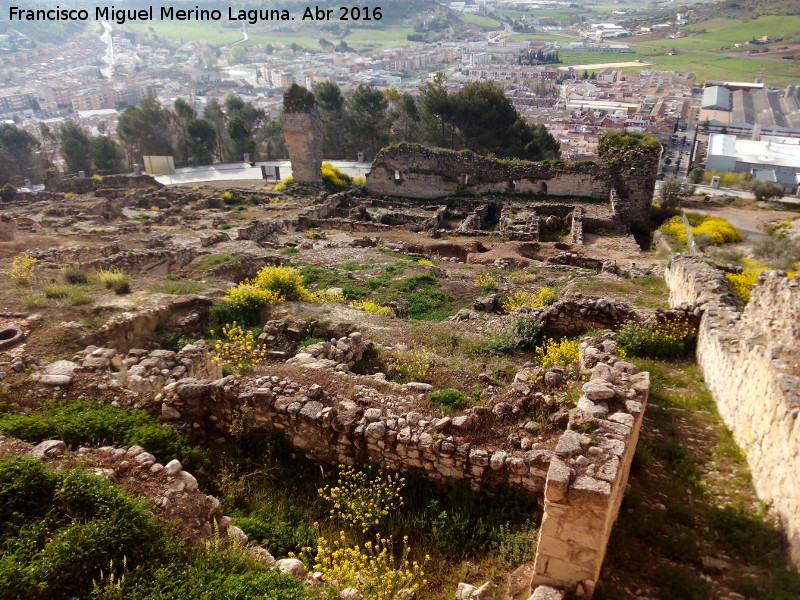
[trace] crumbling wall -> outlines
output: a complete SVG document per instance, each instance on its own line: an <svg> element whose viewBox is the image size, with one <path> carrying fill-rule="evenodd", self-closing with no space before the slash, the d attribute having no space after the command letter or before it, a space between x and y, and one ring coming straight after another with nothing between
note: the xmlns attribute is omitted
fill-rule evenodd
<svg viewBox="0 0 800 600"><path fill-rule="evenodd" d="M665 275L669 286L671 303L696 301L703 312L697 339L697 359L723 419L747 457L758 497L771 504L784 526L790 543L792 561L800 567L800 457L797 450L800 445L800 298L800 279L787 280L785 273L776 271L762 273L752 291L750 301L744 309L732 291L722 271L693 257L678 255L672 257Z"/></svg>
<svg viewBox="0 0 800 600"><path fill-rule="evenodd" d="M582 341L582 360L585 367L592 367L591 380L583 386L584 394L570 413L570 428L560 437L549 466L545 491L543 519L539 534L532 586L547 584L563 587L576 592L577 597L591 597L600 573L612 527L618 516L639 434L649 391L649 372L638 373L635 366L608 355L615 352L614 333L601 338L591 338Z"/></svg>
<svg viewBox="0 0 800 600"><path fill-rule="evenodd" d="M165 187L151 176L144 174L142 175L114 175L106 176L99 180L89 177L83 179L77 178L63 178L57 177L48 179L45 185L46 191L51 192L64 193L69 192L83 194L106 188L122 188L127 189L150 188L160 188Z"/></svg>
<svg viewBox="0 0 800 600"><path fill-rule="evenodd" d="M398 144L385 149L379 153L367 178L367 186L372 193L427 199L459 194L502 193L531 193L546 196L566 196L590 198L610 202L613 189L616 193L612 205L622 228L633 222L646 219L653 194L661 147L652 149L642 148L639 152L619 151L613 148L608 148L596 163L584 163L509 161L484 158L472 153L433 149L413 144Z"/></svg>

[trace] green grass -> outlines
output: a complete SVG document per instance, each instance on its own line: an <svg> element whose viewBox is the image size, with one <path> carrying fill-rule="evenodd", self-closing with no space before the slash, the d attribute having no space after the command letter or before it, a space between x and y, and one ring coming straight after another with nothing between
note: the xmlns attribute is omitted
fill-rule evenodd
<svg viewBox="0 0 800 600"><path fill-rule="evenodd" d="M706 29L708 33L700 33L677 39L667 39L641 42L645 45L690 50L716 50L721 48L730 49L736 43L745 43L754 38L759 38L766 35L776 37L784 36L800 32L800 16L763 16L752 20L716 19L694 23L688 29L696 31Z"/></svg>
<svg viewBox="0 0 800 600"><path fill-rule="evenodd" d="M195 294L201 291L203 287L200 283L192 281L170 281L172 282L167 282L155 284L150 287L151 291L175 295L182 295Z"/></svg>
<svg viewBox="0 0 800 600"><path fill-rule="evenodd" d="M462 21L469 25L475 25L483 28L492 29L500 28L501 24L497 20L487 17L479 15L468 14L464 14L460 16Z"/></svg>
<svg viewBox="0 0 800 600"><path fill-rule="evenodd" d="M640 440L632 466L630 488L623 502L621 516L636 514L636 518L620 518L613 530L604 567L607 574L601 581L594 597L599 600L618 600L629 597L623 590L639 588L643 582L655 586L658 597L666 600L717 599L715 592L725 588L749 597L788 600L800 595L800 574L787 569L788 545L776 522L761 505L754 503L755 495L747 465L718 414L713 399L703 383L702 372L692 361L682 360L674 362L634 359L636 366L651 373L651 390ZM700 575L703 571L700 558L727 556L731 566L711 581L704 581Z"/></svg>

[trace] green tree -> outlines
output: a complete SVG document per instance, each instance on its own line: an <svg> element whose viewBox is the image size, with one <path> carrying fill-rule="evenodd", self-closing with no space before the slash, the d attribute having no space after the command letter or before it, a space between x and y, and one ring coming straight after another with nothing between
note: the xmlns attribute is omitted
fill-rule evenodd
<svg viewBox="0 0 800 600"><path fill-rule="evenodd" d="M325 81L317 85L314 91L323 127L323 140L324 156L331 158L344 158L345 119L344 110L345 100L340 88L335 82Z"/></svg>
<svg viewBox="0 0 800 600"><path fill-rule="evenodd" d="M244 120L238 117L235 117L228 122L228 134L230 142L228 151L230 159L234 161L243 161L245 153L254 154L255 144L252 132L250 128Z"/></svg>
<svg viewBox="0 0 800 600"><path fill-rule="evenodd" d="M348 126L349 144L353 153L363 152L368 161L388 142L389 137L388 124L388 104L383 93L372 85L359 84L345 101L345 109Z"/></svg>
<svg viewBox="0 0 800 600"><path fill-rule="evenodd" d="M696 185L701 183L704 177L705 173L704 169L698 167L691 170L688 175L689 180L691 183Z"/></svg>
<svg viewBox="0 0 800 600"><path fill-rule="evenodd" d="M186 128L189 152L195 165L199 165L212 164L216 143L217 136L213 125L208 121L204 119L195 119L188 122Z"/></svg>
<svg viewBox="0 0 800 600"><path fill-rule="evenodd" d="M178 98L174 103L172 117L173 123L176 129L176 135L174 144L176 163L180 165L187 164L190 151L189 146L190 146L189 137L187 131L187 124L197 118L197 113L192 106L182 99Z"/></svg>
<svg viewBox="0 0 800 600"><path fill-rule="evenodd" d="M420 101L419 114L421 135L425 141L437 147L448 148L453 147L454 135L453 117L455 112L454 103L445 86L446 76L442 73L437 73L432 79L420 88Z"/></svg>
<svg viewBox="0 0 800 600"><path fill-rule="evenodd" d="M148 155L163 156L172 154L172 114L161 106L159 102L149 95L142 100L138 106L128 106L118 120L117 132L125 146L128 157L130 163L143 163L143 156Z"/></svg>
<svg viewBox="0 0 800 600"><path fill-rule="evenodd" d="M113 174L123 172L125 160L124 152L117 142L107 136L98 136L92 140L91 147L91 154L94 171L99 173L108 174Z"/></svg>
<svg viewBox="0 0 800 600"><path fill-rule="evenodd" d="M209 102L205 107L203 111L203 119L209 122L215 130L216 148L216 157L220 162L224 161L224 144L226 137L226 118L221 106L215 98Z"/></svg>
<svg viewBox="0 0 800 600"><path fill-rule="evenodd" d="M4 123L0 122L0 185L16 180L20 184L27 178L34 178L37 170L37 159L35 153L40 146L40 142L31 134L13 124Z"/></svg>
<svg viewBox="0 0 800 600"><path fill-rule="evenodd" d="M268 120L260 129L257 138L257 144L266 160L273 160L279 158L285 158L289 155L285 145L281 120Z"/></svg>
<svg viewBox="0 0 800 600"><path fill-rule="evenodd" d="M753 180L748 187L753 194L755 199L760 202L782 197L784 193L783 185L773 182L757 180Z"/></svg>
<svg viewBox="0 0 800 600"><path fill-rule="evenodd" d="M660 192L662 199L662 206L672 208L677 207L681 198L691 196L695 190L695 186L689 183L685 182L673 175L665 178L661 185Z"/></svg>
<svg viewBox="0 0 800 600"><path fill-rule="evenodd" d="M61 124L58 128L57 135L59 141L61 154L66 164L66 174L76 174L83 170L86 174L92 173L91 154L91 139L87 132L76 123L70 120Z"/></svg>

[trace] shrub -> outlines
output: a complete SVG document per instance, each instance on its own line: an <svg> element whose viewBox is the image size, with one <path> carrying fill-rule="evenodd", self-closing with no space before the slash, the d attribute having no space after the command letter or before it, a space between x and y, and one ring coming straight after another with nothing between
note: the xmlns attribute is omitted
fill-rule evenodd
<svg viewBox="0 0 800 600"><path fill-rule="evenodd" d="M422 258L424 259L419 259L417 262L418 265L427 266L434 266L434 262L428 259Z"/></svg>
<svg viewBox="0 0 800 600"><path fill-rule="evenodd" d="M406 383L414 381L418 382L423 381L431 368L432 359L429 353L424 350L398 351L393 353L390 357L388 362L390 367L388 375L393 382Z"/></svg>
<svg viewBox="0 0 800 600"><path fill-rule="evenodd" d="M77 267L71 266L64 269L63 273L63 277L66 282L73 285L78 284L82 284L87 283L88 279L86 272Z"/></svg>
<svg viewBox="0 0 800 600"><path fill-rule="evenodd" d="M784 192L783 186L778 183L758 180L753 180L749 186L750 191L753 193L754 197L757 201L767 201L774 198L780 198L783 196Z"/></svg>
<svg viewBox="0 0 800 600"><path fill-rule="evenodd" d="M686 215L695 237L700 236L701 241L705 235L707 240L713 240L714 245L739 242L743 240L743 236L730 222L723 218L686 211ZM681 216L679 215L671 218L662 225L660 230L674 246L684 244L688 241L686 229Z"/></svg>
<svg viewBox="0 0 800 600"><path fill-rule="evenodd" d="M733 288L733 290L745 303L749 302L752 288L757 281L760 274L768 269L762 266L757 266L758 263L747 261L742 261L747 263L747 267L740 274L728 273L727 276ZM787 275L789 279L793 279L796 274L800 273L800 270L796 271L789 271Z"/></svg>
<svg viewBox="0 0 800 600"><path fill-rule="evenodd" d="M111 288L115 294L120 295L130 293L131 289L129 281L126 279L120 279L122 280L117 280L112 283Z"/></svg>
<svg viewBox="0 0 800 600"><path fill-rule="evenodd" d="M366 185L366 177L362 175L359 175L352 178L352 185L355 187L362 187Z"/></svg>
<svg viewBox="0 0 800 600"><path fill-rule="evenodd" d="M331 518L337 519L347 527L351 527L364 533L380 524L389 513L403 505L401 493L405 480L399 474L370 469L364 470L341 465L336 486L327 486L318 490L319 496L331 506L329 513Z"/></svg>
<svg viewBox="0 0 800 600"><path fill-rule="evenodd" d="M274 190L279 191L284 191L290 187L294 184L293 180L293 176L288 176L280 181L279 183L274 186Z"/></svg>
<svg viewBox="0 0 800 600"><path fill-rule="evenodd" d="M580 350L580 342L576 339L569 339L565 338L560 340L548 339L535 350L535 361L543 367L548 368L558 365L569 367L576 365L578 363Z"/></svg>
<svg viewBox="0 0 800 600"><path fill-rule="evenodd" d="M309 337L301 341L298 348L303 348L308 346L327 341L326 339L317 337Z"/></svg>
<svg viewBox="0 0 800 600"><path fill-rule="evenodd" d="M127 278L126 274L120 270L107 270L103 269L98 272L98 277L101 283L108 289L112 289L115 282L120 281L125 281Z"/></svg>
<svg viewBox="0 0 800 600"><path fill-rule="evenodd" d="M396 560L393 555L394 540L381 538L378 533L374 542L368 541L361 545L351 546L344 532L340 532L339 538L331 540L319 536L313 570L322 572L326 579L337 582L340 588L352 587L359 590L363 595L371 600L392 600L401 589L418 590L427 584L424 575L423 565L408 558L411 549L407 542L407 536L402 539L402 553Z"/></svg>
<svg viewBox="0 0 800 600"><path fill-rule="evenodd" d="M497 280L492 275L488 274L482 274L475 278L475 283L479 286L483 294L487 294L497 288Z"/></svg>
<svg viewBox="0 0 800 600"><path fill-rule="evenodd" d="M10 278L18 285L23 285L28 284L33 275L37 259L31 255L25 254L21 254L13 259L12 264L12 268L9 274Z"/></svg>
<svg viewBox="0 0 800 600"><path fill-rule="evenodd" d="M507 569L510 569L527 561L530 561L535 554L536 541L531 531L525 530L516 532L512 532L510 527L507 523L500 526L497 533L497 538L492 545L493 554L497 557L501 565Z"/></svg>
<svg viewBox="0 0 800 600"><path fill-rule="evenodd" d="M71 446L112 444L125 445L139 444L164 462L176 458L188 465L202 466L208 461L203 452L190 446L185 435L166 425L161 424L144 410L127 407L115 407L95 401L73 401L23 415L13 414L0 415L0 434L16 437L31 443L37 443L49 439L59 439Z"/></svg>
<svg viewBox="0 0 800 600"><path fill-rule="evenodd" d="M538 341L541 330L541 323L531 317L520 317L507 324L490 335L488 342L489 348L498 353L507 353L519 348L533 348Z"/></svg>
<svg viewBox="0 0 800 600"><path fill-rule="evenodd" d="M550 305L557 300L558 295L556 291L549 287L544 287L536 292L531 292L519 289L511 292L501 303L502 308L507 313L511 313L525 305L534 308Z"/></svg>
<svg viewBox="0 0 800 600"><path fill-rule="evenodd" d="M461 392L452 388L446 388L446 389L435 391L430 394L429 397L430 402L443 406L450 409L459 409L464 408L467 404L467 397Z"/></svg>
<svg viewBox="0 0 800 600"><path fill-rule="evenodd" d="M375 314L392 317L394 313L390 307L381 306L374 302L370 301L357 301L349 303L351 307L362 308L365 312Z"/></svg>
<svg viewBox="0 0 800 600"><path fill-rule="evenodd" d="M655 358L681 357L685 350L685 332L678 324L666 322L659 325L625 325L618 331L617 344L628 356Z"/></svg>
<svg viewBox="0 0 800 600"><path fill-rule="evenodd" d="M42 290L45 296L52 299L54 298L59 299L67 297L71 293L71 289L68 285L58 284L45 285Z"/></svg>
<svg viewBox="0 0 800 600"><path fill-rule="evenodd" d="M10 201L16 196L17 192L16 188L7 183L0 189L0 200L4 202Z"/></svg>
<svg viewBox="0 0 800 600"><path fill-rule="evenodd" d="M331 163L326 162L322 164L321 169L323 183L330 192L336 192L341 191L349 187L352 183L352 178L348 175L332 165Z"/></svg>
<svg viewBox="0 0 800 600"><path fill-rule="evenodd" d="M215 341L214 346L216 354L213 360L220 364L242 372L248 372L257 364L263 362L268 355L266 347L260 344L255 333L251 330L246 330L234 323L222 327L220 338ZM211 336L215 334L214 330L210 330Z"/></svg>
<svg viewBox="0 0 800 600"><path fill-rule="evenodd" d="M698 167L691 170L688 175L689 182L695 185L699 185L703 181L705 173L704 169Z"/></svg>
<svg viewBox="0 0 800 600"><path fill-rule="evenodd" d="M86 293L78 291L71 291L67 296L59 305L63 307L68 307L88 304L92 303L93 299L92 296Z"/></svg>
<svg viewBox="0 0 800 600"><path fill-rule="evenodd" d="M234 524L240 527L247 535L249 539L256 543L266 542L271 553L277 556L283 557L293 553L300 553L302 549L317 544L317 531L306 521L306 517L298 507L291 504L285 507L273 505L269 507L238 516L232 514Z"/></svg>
<svg viewBox="0 0 800 600"><path fill-rule="evenodd" d="M303 284L303 277L300 271L292 267L279 267L267 266L260 270L252 281L246 284L265 290L275 292L285 301L295 301L299 300L308 301L312 299L312 294Z"/></svg>

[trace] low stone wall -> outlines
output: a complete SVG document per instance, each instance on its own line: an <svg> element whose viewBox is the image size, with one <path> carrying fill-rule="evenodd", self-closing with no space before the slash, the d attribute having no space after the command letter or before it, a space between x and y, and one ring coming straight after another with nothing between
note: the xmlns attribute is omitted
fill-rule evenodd
<svg viewBox="0 0 800 600"><path fill-rule="evenodd" d="M124 251L113 255L86 261L81 263L82 267L95 270L106 269L118 269L128 273L145 272L157 275L165 275L173 272L189 264L197 255L197 249L186 247L172 247L161 249Z"/></svg>
<svg viewBox="0 0 800 600"><path fill-rule="evenodd" d="M785 273L776 271L762 273L752 291L750 301L744 309L732 291L723 272L693 257L678 255L672 257L665 275L669 286L671 302L693 301L698 303L703 312L697 339L697 360L704 373L706 384L713 394L722 418L745 453L758 497L771 504L785 528L791 547L791 558L796 565L800 565L800 418L800 279L788 280Z"/></svg>
<svg viewBox="0 0 800 600"><path fill-rule="evenodd" d="M579 207L575 207L572 217L571 228L571 244L582 245L584 244L583 226L583 208Z"/></svg>
<svg viewBox="0 0 800 600"><path fill-rule="evenodd" d="M81 245L49 248L44 250L33 250L29 253L36 258L42 264L51 264L58 267L68 264L82 263L100 258L107 257L118 253L122 251L122 245L118 242L112 242L104 245L92 246Z"/></svg>
<svg viewBox="0 0 800 600"><path fill-rule="evenodd" d="M88 336L88 341L103 345L121 351L143 346L160 326L166 329L180 328L184 333L195 327L202 321L213 302L210 298L202 296L173 296L163 295L152 300L152 304L140 306L136 312L126 312L114 315L99 329Z"/></svg>
<svg viewBox="0 0 800 600"><path fill-rule="evenodd" d="M551 584L574 591L578 597L591 597L600 573L612 527L618 516L639 434L649 391L649 372L638 373L633 364L616 360L615 333L599 338L588 338L582 341L582 366L592 368L590 381L583 386L584 394L570 412L568 429L559 439L549 466L545 491L543 520L539 533L532 585Z"/></svg>
<svg viewBox="0 0 800 600"><path fill-rule="evenodd" d="M127 189L150 188L163 188L162 184L149 175L109 175L99 180L89 177L83 179L75 178L63 179L59 177L48 179L45 185L46 191L63 193L68 192L83 194L106 188L122 188Z"/></svg>

